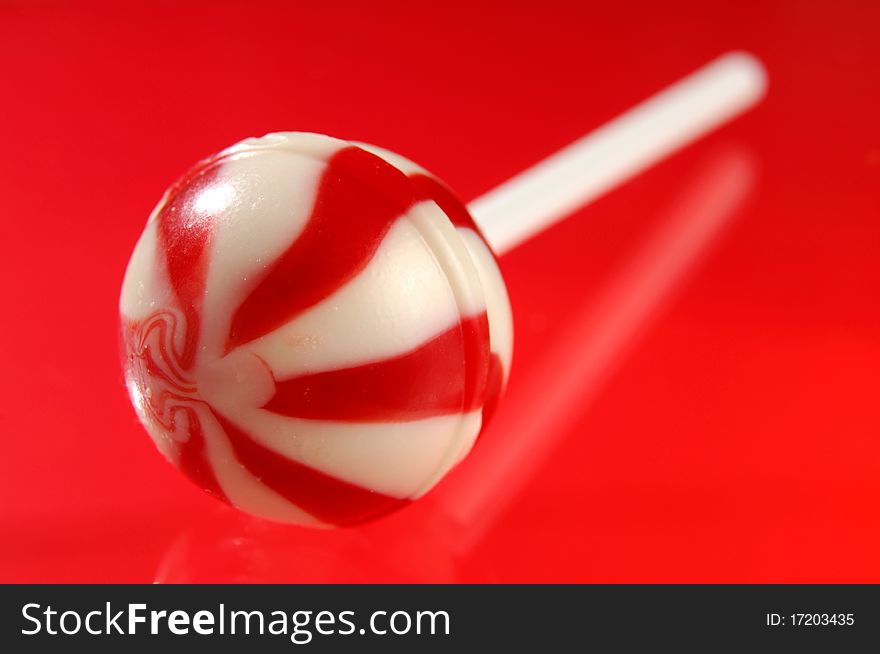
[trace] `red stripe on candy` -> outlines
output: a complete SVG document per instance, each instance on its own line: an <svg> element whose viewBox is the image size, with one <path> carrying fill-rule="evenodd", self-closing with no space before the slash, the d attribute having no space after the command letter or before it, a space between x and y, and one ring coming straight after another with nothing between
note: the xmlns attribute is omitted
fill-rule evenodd
<svg viewBox="0 0 880 654"><path fill-rule="evenodd" d="M187 417L189 437L186 442L178 443L179 453L179 467L187 476L201 488L220 499L228 501L217 480L208 457L204 433L196 411L190 407L175 407L171 412L184 411Z"/></svg>
<svg viewBox="0 0 880 654"><path fill-rule="evenodd" d="M485 313L466 319L412 351L398 356L349 368L300 376L277 382L275 394L264 408L281 415L317 420L356 421L409 421L432 416L472 411L482 406L485 398L490 356L488 321Z"/></svg>
<svg viewBox="0 0 880 654"><path fill-rule="evenodd" d="M487 425L495 413L501 394L503 385L504 371L500 357L496 354L492 352L489 367L486 389L486 396L483 406L482 422L483 426Z"/></svg>
<svg viewBox="0 0 880 654"><path fill-rule="evenodd" d="M409 176L414 187L418 200L432 200L440 207L454 225L469 228L480 234L473 219L465 206L446 185L431 176L419 173Z"/></svg>
<svg viewBox="0 0 880 654"><path fill-rule="evenodd" d="M178 370L179 363L173 340L179 323L174 313L162 311L140 321L123 320L123 342L127 345L123 362L127 383L133 386L133 399L141 414L142 419L163 431L177 452L177 466L199 487L221 499L227 499L215 476L208 456L205 437L197 408L207 405L196 395L196 385ZM185 417L187 440L173 438L179 426L177 417L180 413Z"/></svg>
<svg viewBox="0 0 880 654"><path fill-rule="evenodd" d="M410 208L414 200L411 183L400 171L375 155L356 147L348 147L336 153L330 160L321 181L312 215L302 234L278 260L266 276L239 307L233 316L226 352L274 330L333 293L364 268L372 257L393 222Z"/></svg>
<svg viewBox="0 0 880 654"><path fill-rule="evenodd" d="M207 244L213 229L214 216L197 208L197 199L206 191L216 184L219 165L215 160L209 160L195 167L171 188L168 199L158 214L159 251L164 253L170 283L178 298L185 318L184 333L184 346L180 361L182 368L186 371L193 366L199 337L200 313L208 265L208 253Z"/></svg>
<svg viewBox="0 0 880 654"><path fill-rule="evenodd" d="M264 484L292 503L323 522L340 526L352 525L385 515L409 503L409 500L396 498L372 491L330 476L293 460L260 444L249 435L219 414L215 412L215 416L225 431L237 459L247 470Z"/></svg>

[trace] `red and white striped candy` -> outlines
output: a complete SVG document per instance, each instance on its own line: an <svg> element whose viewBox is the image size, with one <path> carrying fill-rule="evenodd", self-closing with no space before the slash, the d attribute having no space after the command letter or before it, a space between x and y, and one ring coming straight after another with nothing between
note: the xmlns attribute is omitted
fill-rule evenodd
<svg viewBox="0 0 880 654"><path fill-rule="evenodd" d="M441 183L413 163L393 153L316 134L284 133L246 140L200 163L171 187L152 214L130 260L120 298L126 382L139 417L164 455L200 486L246 512L280 521L316 525L352 524L385 514L424 494L469 452L498 399L509 369L512 343L511 317L505 287L492 254L462 203Z"/></svg>

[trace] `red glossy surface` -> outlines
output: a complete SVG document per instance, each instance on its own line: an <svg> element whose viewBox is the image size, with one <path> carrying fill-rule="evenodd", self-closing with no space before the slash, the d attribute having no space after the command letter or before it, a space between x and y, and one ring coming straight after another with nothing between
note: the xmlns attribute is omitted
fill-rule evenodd
<svg viewBox="0 0 880 654"><path fill-rule="evenodd" d="M0 485L0 581L59 581L880 581L880 412L875 381L880 362L880 125L877 121L880 11L869 3L643 3L638 7L554 1L526 8L510 3L384 4L252 3L147 3L131 9L118 4L11 3L0 8L0 70L5 95L0 166L5 202L0 268L4 283ZM417 160L471 198L722 52L745 47L766 61L771 91L761 108L618 190L502 260L516 319L516 354L509 393L469 462L424 501L366 527L327 532L281 527L240 516L198 491L159 456L137 422L126 398L117 356L117 298L126 259L162 189L192 162L243 137L281 129L307 129L379 144ZM699 232L701 213L719 214L711 235ZM553 386L574 379L576 393Z"/></svg>

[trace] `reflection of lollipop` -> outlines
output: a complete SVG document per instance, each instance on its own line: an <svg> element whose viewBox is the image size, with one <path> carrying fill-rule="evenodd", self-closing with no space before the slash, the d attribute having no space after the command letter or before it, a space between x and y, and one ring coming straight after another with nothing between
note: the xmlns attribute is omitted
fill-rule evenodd
<svg viewBox="0 0 880 654"><path fill-rule="evenodd" d="M509 369L512 330L506 292L491 251L467 210L446 187L413 163L386 151L312 134L278 134L243 142L203 162L170 188L150 219L129 263L121 299L127 384L140 417L163 453L201 486L246 511L277 520L307 524L350 524L386 513L425 493L469 451L498 398ZM756 102L763 90L763 73L755 61L744 55L729 55L473 203L470 207L490 244L500 253L642 168Z"/></svg>

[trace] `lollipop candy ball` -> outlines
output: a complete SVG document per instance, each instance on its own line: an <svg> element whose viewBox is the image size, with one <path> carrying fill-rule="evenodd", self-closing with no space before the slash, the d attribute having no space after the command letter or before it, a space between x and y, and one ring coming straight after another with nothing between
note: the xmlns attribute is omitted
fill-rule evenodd
<svg viewBox="0 0 880 654"><path fill-rule="evenodd" d="M491 413L506 381L511 356L512 328L507 294L494 257L464 206L441 182L413 163L393 153L316 134L280 133L243 141L198 164L169 188L149 219L127 266L120 302L126 386L141 421L164 456L203 489L246 512L273 520L310 525L349 525L386 514L423 495L469 452Z"/></svg>

